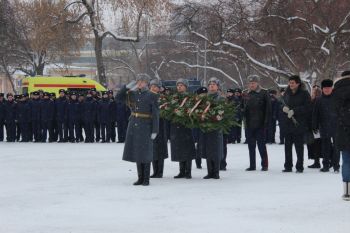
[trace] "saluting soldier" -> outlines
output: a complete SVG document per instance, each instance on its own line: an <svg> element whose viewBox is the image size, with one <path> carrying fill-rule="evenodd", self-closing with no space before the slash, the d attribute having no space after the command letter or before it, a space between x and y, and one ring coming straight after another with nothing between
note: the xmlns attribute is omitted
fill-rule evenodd
<svg viewBox="0 0 350 233"><path fill-rule="evenodd" d="M149 185L150 171L150 164L153 159L153 141L156 137L159 131L159 115L158 96L150 91L149 91L148 86L149 78L145 75L138 75L136 80L123 87L118 94L118 99L126 101L132 112L127 130L126 138L123 156L123 160L137 163L138 179L133 185L142 185L146 186Z"/></svg>
<svg viewBox="0 0 350 233"><path fill-rule="evenodd" d="M171 153L171 160L179 163L179 169L180 171L178 175L173 177L176 179L179 178L183 178L190 179L192 178L191 174L192 160L195 159L196 155L194 140L191 129L185 127L180 124L175 123L171 123L170 128ZM177 87L177 91L179 95L186 95L188 86L189 85L188 80L180 78L176 83Z"/></svg>
<svg viewBox="0 0 350 233"><path fill-rule="evenodd" d="M153 144L153 160L152 164L153 168L153 174L150 178L161 178L163 177L164 165L164 160L169 157L168 156L168 152L167 143L168 142L166 128L166 123L164 119L160 118L159 121L159 132L156 138L154 139ZM150 85L150 91L158 95L160 93L161 83L159 80L155 79L156 80L151 80Z"/></svg>
<svg viewBox="0 0 350 233"><path fill-rule="evenodd" d="M214 130L209 132L201 132L200 135L200 148L199 148L201 156L206 159L207 164L207 168L208 174L202 179L218 179L220 178L219 174L220 166L221 159L223 158L223 132L220 130ZM217 101L223 98L219 93L220 84L220 80L214 77L211 77L208 82L208 96L210 96Z"/></svg>

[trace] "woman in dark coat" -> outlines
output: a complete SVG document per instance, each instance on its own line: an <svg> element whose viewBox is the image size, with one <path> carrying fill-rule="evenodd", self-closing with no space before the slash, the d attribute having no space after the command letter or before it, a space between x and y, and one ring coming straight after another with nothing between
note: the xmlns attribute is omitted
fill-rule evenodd
<svg viewBox="0 0 350 233"><path fill-rule="evenodd" d="M193 135L192 134L192 130L181 125L177 124L171 123L170 130L171 152L171 160L179 163L179 169L180 171L178 175L173 178L183 178L190 179L192 178L191 174L192 160L196 158L196 153ZM188 81L185 79L179 79L176 84L177 86L177 90L179 94L185 94L187 90L188 86Z"/></svg>

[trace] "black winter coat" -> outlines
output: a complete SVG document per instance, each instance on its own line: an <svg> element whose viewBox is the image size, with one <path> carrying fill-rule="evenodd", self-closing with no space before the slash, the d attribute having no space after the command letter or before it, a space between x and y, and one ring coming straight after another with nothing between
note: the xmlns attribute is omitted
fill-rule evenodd
<svg viewBox="0 0 350 233"><path fill-rule="evenodd" d="M0 102L0 122L4 122L5 120L5 115L6 109L5 111L6 107L6 101L4 100Z"/></svg>
<svg viewBox="0 0 350 233"><path fill-rule="evenodd" d="M350 117L350 77L345 77L335 83L332 98L333 98L333 102L337 116L337 125L336 140L338 147L340 151L346 150L350 150L350 129L349 125Z"/></svg>
<svg viewBox="0 0 350 233"><path fill-rule="evenodd" d="M40 114L41 122L49 122L54 120L55 112L55 102L49 99L45 99L41 101L40 110Z"/></svg>
<svg viewBox="0 0 350 233"><path fill-rule="evenodd" d="M15 122L16 120L17 103L14 101L7 101L5 105L6 106L5 111L5 122L9 123L10 122Z"/></svg>
<svg viewBox="0 0 350 233"><path fill-rule="evenodd" d="M160 118L159 121L159 132L157 136L153 141L153 160L165 159L168 158L168 149L167 144L168 140L167 137L166 122L164 119Z"/></svg>
<svg viewBox="0 0 350 233"><path fill-rule="evenodd" d="M17 118L19 123L30 123L31 121L31 106L28 100L19 103L18 104Z"/></svg>
<svg viewBox="0 0 350 233"><path fill-rule="evenodd" d="M41 100L39 99L34 100L34 99L30 101L31 109L31 117L32 121L40 121L40 112Z"/></svg>
<svg viewBox="0 0 350 233"><path fill-rule="evenodd" d="M62 122L67 120L67 111L68 103L66 97L59 97L55 102L55 106L56 120Z"/></svg>
<svg viewBox="0 0 350 233"><path fill-rule="evenodd" d="M106 124L110 124L108 123L112 122L112 105L109 99L102 99L97 106L98 110L97 113L97 117L98 121L101 125L103 123Z"/></svg>
<svg viewBox="0 0 350 233"><path fill-rule="evenodd" d="M94 99L88 96L83 104L82 109L83 107L83 120L85 123L89 123L94 122L94 121L96 117L96 108L97 106Z"/></svg>
<svg viewBox="0 0 350 233"><path fill-rule="evenodd" d="M268 127L269 119L271 115L271 106L270 97L267 91L260 88L256 91L250 91L247 95L244 100L244 115L246 128L256 129L259 128L266 128Z"/></svg>
<svg viewBox="0 0 350 233"><path fill-rule="evenodd" d="M76 99L75 101L71 100L68 104L67 109L67 118L68 122L73 123L78 123L78 122L80 118L80 104Z"/></svg>
<svg viewBox="0 0 350 233"><path fill-rule="evenodd" d="M288 106L290 110L294 110L294 117L297 122L296 124L290 119L286 113L283 113L283 120L285 123L285 134L292 134L303 135L309 130L308 123L308 117L311 113L312 110L311 105L311 99L310 95L304 88L303 83L294 94L288 86L282 99L283 105Z"/></svg>
<svg viewBox="0 0 350 233"><path fill-rule="evenodd" d="M325 138L334 137L336 132L336 127L334 127L335 124L337 120L337 116L333 105L332 104L332 95L328 96L322 95L322 96L316 99L313 111L312 120L312 129L315 130L319 130L320 132L321 138Z"/></svg>

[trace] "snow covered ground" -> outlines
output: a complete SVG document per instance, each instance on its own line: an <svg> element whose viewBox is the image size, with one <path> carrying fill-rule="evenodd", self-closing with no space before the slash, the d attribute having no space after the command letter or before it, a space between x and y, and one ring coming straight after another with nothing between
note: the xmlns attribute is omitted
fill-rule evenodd
<svg viewBox="0 0 350 233"><path fill-rule="evenodd" d="M350 203L341 200L342 190L341 175L332 173L321 174L318 170L305 169L303 174L282 174L284 155L282 146L276 145L268 146L270 165L269 172L244 172L248 164L248 151L245 144L229 145L228 162L228 170L221 173L221 180L203 180L206 170L193 169L193 180L172 179L178 172L178 165L167 160L165 166L165 179L152 179L149 187L131 185L136 179L135 165L121 160L123 144L38 144L0 143L0 233L144 233L197 233L231 233L236 232L253 233L313 233L342 233L349 232L350 222ZM306 161L304 165L309 165L312 161Z"/></svg>

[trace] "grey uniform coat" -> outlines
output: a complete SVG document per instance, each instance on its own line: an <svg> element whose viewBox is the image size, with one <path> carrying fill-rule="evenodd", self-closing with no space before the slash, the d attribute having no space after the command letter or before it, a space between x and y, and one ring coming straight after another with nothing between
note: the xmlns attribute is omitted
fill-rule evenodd
<svg viewBox="0 0 350 233"><path fill-rule="evenodd" d="M213 130L215 131L205 132L200 132L199 139L199 143L198 145L199 151L201 158L209 159L214 161L216 160L220 161L223 157L223 132L220 130ZM218 100L222 98L217 94L214 94L213 97Z"/></svg>
<svg viewBox="0 0 350 233"><path fill-rule="evenodd" d="M168 153L167 142L168 142L166 126L166 122L165 120L160 118L159 123L159 132L157 136L153 142L153 158L156 162L156 160L164 159L168 158Z"/></svg>
<svg viewBox="0 0 350 233"><path fill-rule="evenodd" d="M196 155L194 140L192 133L192 129L186 128L183 125L171 123L170 128L171 153L171 160L177 162L182 162L190 160L195 159Z"/></svg>
<svg viewBox="0 0 350 233"><path fill-rule="evenodd" d="M147 89L138 90L134 91L130 91L125 87L120 90L120 91L116 97L120 99L125 100L127 104L130 108L132 113L138 113L147 114L151 115L151 118L136 117L132 115L130 116L126 136L126 138L123 156L123 160L132 162L141 163L149 163L153 161L153 141L151 138L151 134L154 133L158 134L159 128L159 117L158 96Z"/></svg>

